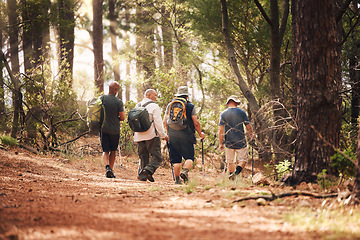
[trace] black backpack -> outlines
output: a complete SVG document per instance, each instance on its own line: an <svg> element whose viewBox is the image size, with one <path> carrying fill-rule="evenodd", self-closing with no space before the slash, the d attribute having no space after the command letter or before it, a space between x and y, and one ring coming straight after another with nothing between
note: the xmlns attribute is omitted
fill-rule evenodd
<svg viewBox="0 0 360 240"><path fill-rule="evenodd" d="M135 132L146 132L150 127L153 121L150 122L149 114L145 107L149 104L152 103L154 103L154 101L150 101L141 106L135 107L129 111L128 116L128 123L131 129Z"/></svg>

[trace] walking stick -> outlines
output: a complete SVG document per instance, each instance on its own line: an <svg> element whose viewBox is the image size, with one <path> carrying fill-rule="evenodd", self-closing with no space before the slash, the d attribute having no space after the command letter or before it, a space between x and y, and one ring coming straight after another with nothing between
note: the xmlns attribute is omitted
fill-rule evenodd
<svg viewBox="0 0 360 240"><path fill-rule="evenodd" d="M202 167L203 173L205 171L204 166L204 152L203 139L201 139L202 147Z"/></svg>
<svg viewBox="0 0 360 240"><path fill-rule="evenodd" d="M254 149L253 145L251 146L252 152L251 150L252 160L252 184L253 182L253 178L254 174L253 170L254 166L253 150Z"/></svg>
<svg viewBox="0 0 360 240"><path fill-rule="evenodd" d="M173 168L173 164L171 163L170 154L169 142L167 141L166 140L166 145L168 149L169 156L170 162L172 173L173 180L175 181L174 171Z"/></svg>

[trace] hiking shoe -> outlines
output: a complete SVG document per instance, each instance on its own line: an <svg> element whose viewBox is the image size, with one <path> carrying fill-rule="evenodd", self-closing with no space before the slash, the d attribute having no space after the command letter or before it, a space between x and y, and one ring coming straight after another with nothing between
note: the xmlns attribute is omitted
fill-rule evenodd
<svg viewBox="0 0 360 240"><path fill-rule="evenodd" d="M179 179L181 178L177 179L176 178L175 183L176 185L180 185L183 184L181 180Z"/></svg>
<svg viewBox="0 0 360 240"><path fill-rule="evenodd" d="M112 170L110 169L109 168L106 172L105 176L107 177L105 178L116 178Z"/></svg>
<svg viewBox="0 0 360 240"><path fill-rule="evenodd" d="M145 173L144 174L142 170L141 172L138 176L138 178L137 176L138 180L142 181L146 181L147 179L147 177Z"/></svg>
<svg viewBox="0 0 360 240"><path fill-rule="evenodd" d="M229 179L230 180L235 180L237 176L238 175L234 172L232 172L231 174L230 172Z"/></svg>
<svg viewBox="0 0 360 240"><path fill-rule="evenodd" d="M151 172L145 169L141 172L145 172L147 179L148 180L151 182L154 182L155 181L153 177L152 176Z"/></svg>
<svg viewBox="0 0 360 240"><path fill-rule="evenodd" d="M180 176L184 181L184 183L187 183L188 181L188 173L184 171L183 170L180 174Z"/></svg>
<svg viewBox="0 0 360 240"><path fill-rule="evenodd" d="M144 181L149 180L150 182L154 182L154 178L153 178L151 173L147 170L143 169L145 170L142 170L138 177L138 178L140 181Z"/></svg>

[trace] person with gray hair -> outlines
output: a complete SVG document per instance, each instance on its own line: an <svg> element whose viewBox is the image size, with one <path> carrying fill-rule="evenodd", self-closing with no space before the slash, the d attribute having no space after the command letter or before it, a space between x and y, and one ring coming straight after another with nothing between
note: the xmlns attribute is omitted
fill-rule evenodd
<svg viewBox="0 0 360 240"><path fill-rule="evenodd" d="M152 89L147 89L144 94L144 99L136 105L139 106L144 106L148 112L150 120L152 123L150 127L147 131L143 132L134 132L134 140L137 144L138 148L139 163L138 174L138 180L143 181L149 180L150 182L154 182L153 174L160 165L162 161L161 148L161 142L160 137L168 141L168 137L166 133L162 124L161 112L160 108L156 102L157 98L157 94L156 90Z"/></svg>
<svg viewBox="0 0 360 240"><path fill-rule="evenodd" d="M103 152L102 158L105 165L106 171L105 177L109 178L115 178L113 171L113 169L116 157L116 151L118 147L120 136L120 121L124 121L126 117L124 110L123 103L120 99L116 97L120 88L120 84L116 81L112 81L109 86L109 91L108 95L102 95L102 101L104 106L105 112L104 122L102 127L100 130L100 139L101 145Z"/></svg>
<svg viewBox="0 0 360 240"><path fill-rule="evenodd" d="M246 165L248 158L247 142L245 136L244 126L245 126L250 140L254 140L253 130L249 120L246 113L242 109L238 108L240 101L234 94L227 99L226 103L227 109L222 112L220 116L219 129L219 146L220 150L224 150L224 146L223 142L225 136L225 156L230 180L235 180L236 178Z"/></svg>

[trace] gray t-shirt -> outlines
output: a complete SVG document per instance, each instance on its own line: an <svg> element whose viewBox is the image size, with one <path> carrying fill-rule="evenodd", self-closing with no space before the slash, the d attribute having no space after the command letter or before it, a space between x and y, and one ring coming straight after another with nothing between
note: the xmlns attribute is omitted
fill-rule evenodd
<svg viewBox="0 0 360 240"><path fill-rule="evenodd" d="M120 99L113 95L103 95L102 98L103 104L105 108L105 114L104 123L102 129L103 133L114 134L119 134L120 132L120 121L119 112L123 112L124 110L123 103Z"/></svg>
<svg viewBox="0 0 360 240"><path fill-rule="evenodd" d="M221 113L219 125L223 125L225 128L225 145L227 148L234 149L239 149L243 148L247 146L244 129L244 124L245 126L250 123L248 118L246 114L242 109L238 108L229 108L227 109Z"/></svg>

